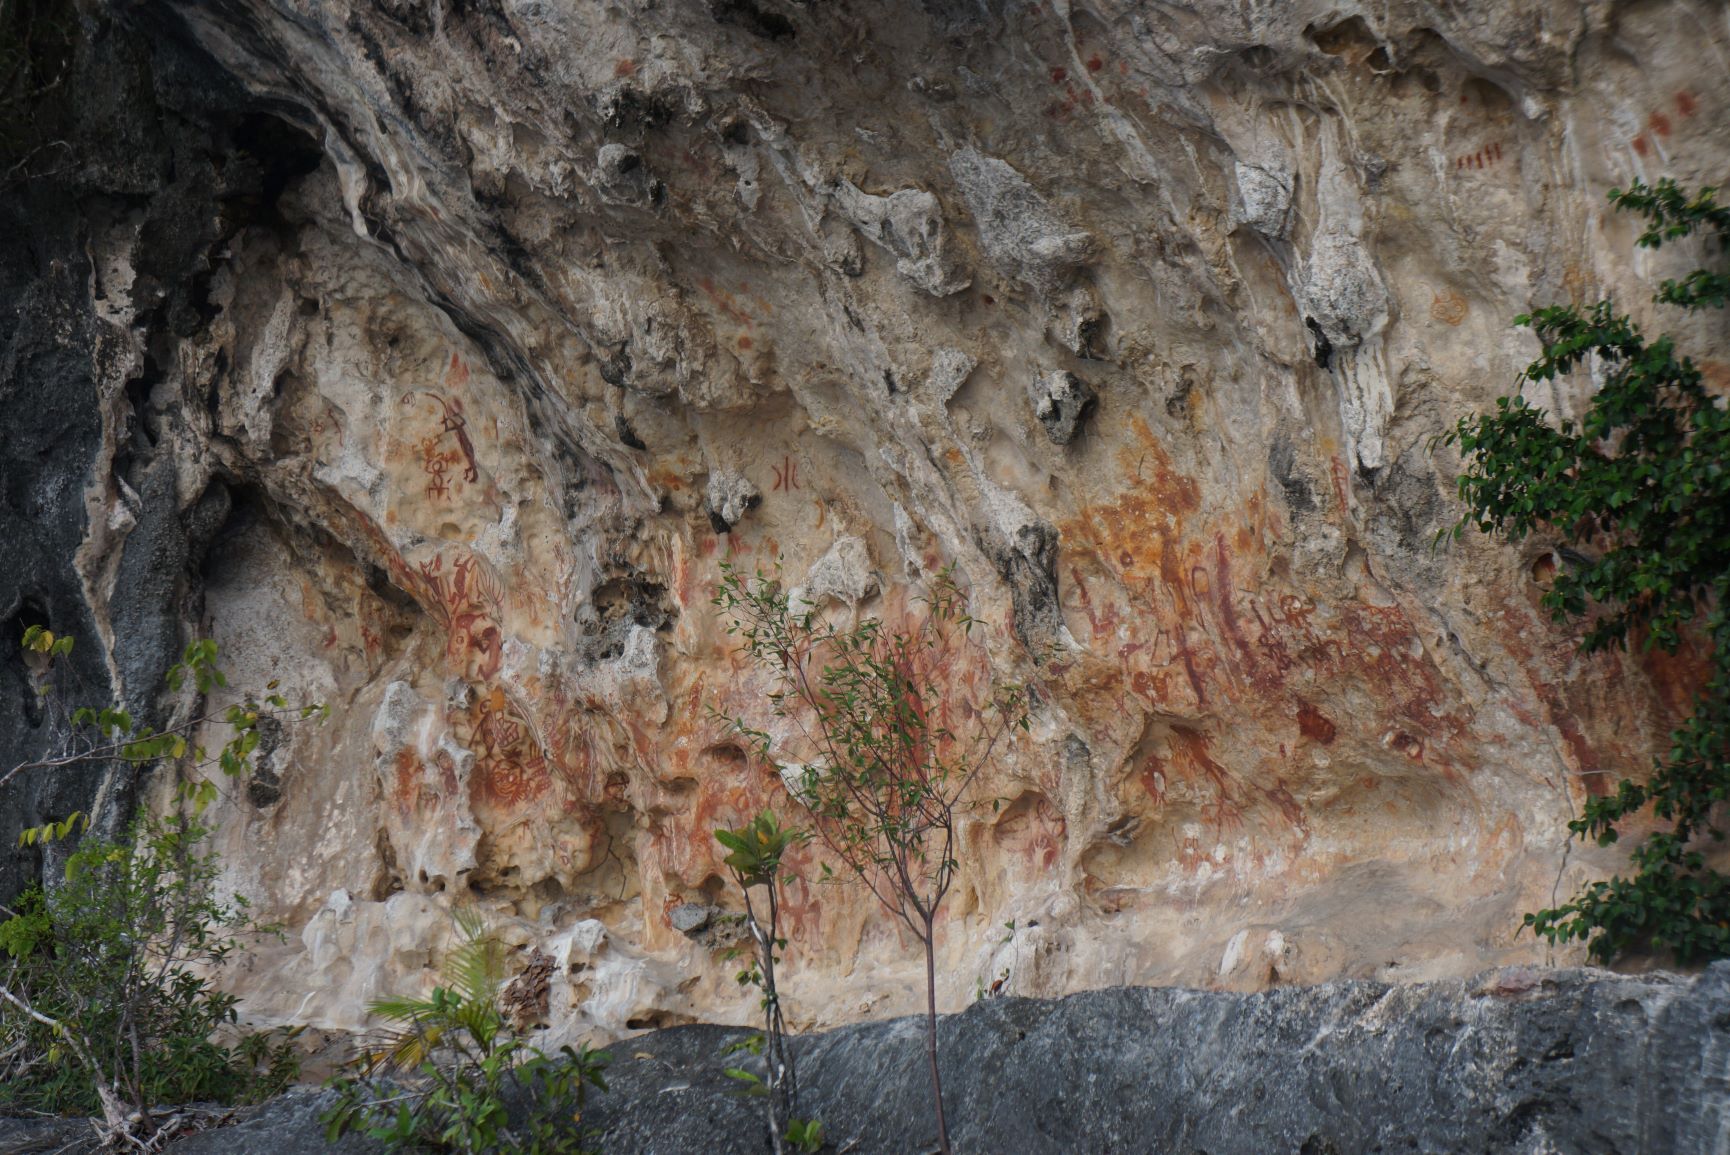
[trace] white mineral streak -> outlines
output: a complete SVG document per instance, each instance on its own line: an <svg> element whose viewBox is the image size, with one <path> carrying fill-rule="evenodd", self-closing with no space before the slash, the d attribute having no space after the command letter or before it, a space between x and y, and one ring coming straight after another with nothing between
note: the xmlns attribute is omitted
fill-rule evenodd
<svg viewBox="0 0 1730 1155"><path fill-rule="evenodd" d="M1634 311L1686 256L1638 257L1604 193L1636 176L1720 183L1730 144L1730 33L1722 4L1554 1L970 4L900 0L399 5L376 0L173 4L217 59L321 134L327 162L285 190L275 233L247 230L228 249L222 341L172 371L219 390L212 426L174 432L267 499L218 546L205 605L242 685L268 680L333 706L328 724L292 728L261 758L281 796L237 790L219 813L229 882L292 932L236 980L255 1017L358 1028L366 997L430 986L459 901L479 907L511 944L552 953L560 1037L754 1013L697 910L737 903L711 833L789 795L712 711L770 728L768 675L740 659L710 606L723 562L771 567L822 612L906 619L924 577L951 563L968 589L996 675L1037 685L1035 726L979 784L938 945L944 1008L995 982L1034 995L1118 982L1258 986L1350 975L1430 977L1545 956L1518 918L1615 862L1564 840L1595 773L1641 767L1686 697L1687 668L1620 654L1583 659L1537 606L1539 556L1474 536L1433 545L1456 517L1456 454L1435 436L1511 387L1534 344L1508 322L1531 307L1611 292ZM916 954L858 886L800 884L788 895L789 1012L800 1025L915 1009ZM94 495L109 537L129 529L119 497ZM1730 373L1709 344L1692 350L1720 386ZM130 260L104 249L101 275L125 284ZM1545 401L1577 407L1579 382Z"/></svg>

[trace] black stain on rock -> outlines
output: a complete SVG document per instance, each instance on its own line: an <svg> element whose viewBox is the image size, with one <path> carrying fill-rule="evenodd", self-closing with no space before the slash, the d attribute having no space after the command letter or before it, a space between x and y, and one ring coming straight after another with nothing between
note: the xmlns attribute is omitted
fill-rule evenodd
<svg viewBox="0 0 1730 1155"><path fill-rule="evenodd" d="M1317 366L1325 370L1331 370L1334 352L1334 347L1316 318L1310 317L1305 320L1306 325L1314 337L1314 355Z"/></svg>

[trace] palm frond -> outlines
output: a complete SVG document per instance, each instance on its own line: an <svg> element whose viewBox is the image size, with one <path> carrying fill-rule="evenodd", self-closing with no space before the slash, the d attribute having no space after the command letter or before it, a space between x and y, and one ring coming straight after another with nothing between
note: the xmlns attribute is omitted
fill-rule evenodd
<svg viewBox="0 0 1730 1155"><path fill-rule="evenodd" d="M396 1032L387 1032L361 1053L360 1064L369 1074L385 1069L403 1072L415 1071L430 1058L445 1035L444 1027L434 1024L417 1024L412 1029Z"/></svg>
<svg viewBox="0 0 1730 1155"><path fill-rule="evenodd" d="M470 908L458 908L454 914L464 941L447 954L442 969L446 982L463 1002L494 1002L504 981L504 953L502 945L490 934L481 916Z"/></svg>
<svg viewBox="0 0 1730 1155"><path fill-rule="evenodd" d="M369 1003L369 1013L398 1028L386 1031L360 1055L360 1063L370 1072L384 1068L411 1072L425 1064L447 1042L460 1050L472 1045L488 1053L506 1025L497 1001L504 982L505 954L502 944L490 934L481 916L471 908L459 908L454 914L462 941L448 952L441 966L443 982L426 998L398 996L378 999Z"/></svg>
<svg viewBox="0 0 1730 1155"><path fill-rule="evenodd" d="M433 1000L404 997L387 997L375 1000L368 1005L369 1013L390 1022L403 1023L413 1023L424 1019L436 1013L437 1005Z"/></svg>

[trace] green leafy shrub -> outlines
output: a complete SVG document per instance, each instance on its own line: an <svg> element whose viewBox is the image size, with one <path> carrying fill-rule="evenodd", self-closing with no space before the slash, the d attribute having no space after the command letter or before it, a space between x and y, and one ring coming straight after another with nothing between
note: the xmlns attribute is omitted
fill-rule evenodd
<svg viewBox="0 0 1730 1155"><path fill-rule="evenodd" d="M242 948L241 936L259 932L242 898L222 899L216 893L217 859L199 848L208 830L193 819L142 820L126 843L87 838L67 861L64 881L49 889L28 890L0 929L6 977L0 996L0 1038L5 1059L0 1104L10 1110L106 1115L105 1093L145 1116L130 1131L148 1133L149 1108L170 1104L251 1102L279 1092L299 1073L292 1032L238 1033L235 997L215 989L208 974Z"/></svg>
<svg viewBox="0 0 1730 1155"><path fill-rule="evenodd" d="M1555 420L1520 395L1499 399L1495 413L1462 420L1449 435L1467 459L1458 487L1469 511L1454 533L1470 525L1517 540L1544 529L1579 547L1542 598L1556 620L1589 619L1581 649L1591 651L1637 643L1674 653L1695 623L1710 647L1710 673L1689 719L1670 735L1671 747L1645 782L1624 779L1611 794L1590 798L1569 830L1606 846L1618 840L1618 826L1649 807L1661 824L1634 847L1631 876L1593 882L1560 907L1527 914L1524 924L1552 943L1585 940L1592 956L1605 961L1636 947L1668 950L1682 963L1730 957L1730 879L1709 865L1703 848L1725 836L1714 810L1730 796L1730 414L1706 388L1698 366L1678 354L1669 335L1648 340L1630 318L1604 300L1585 308L1554 306L1516 320L1534 328L1543 352L1522 374L1525 381L1551 381L1585 366L1602 381L1581 421ZM1669 180L1610 193L1616 208L1641 214L1648 224L1637 243L1650 248L1699 234L1710 254L1722 255L1730 241L1730 208L1717 205L1712 188L1690 196ZM1699 269L1662 285L1655 300L1692 311L1723 308L1730 299L1730 275Z"/></svg>
<svg viewBox="0 0 1730 1155"><path fill-rule="evenodd" d="M587 1087L605 1090L604 1069L611 1057L604 1051L563 1047L552 1057L527 1042L499 1007L504 977L503 949L473 916L458 913L464 942L444 959L443 982L427 998L386 998L370 1003L370 1011L392 1025L383 1038L356 1058L355 1071L332 1080L339 1100L323 1117L329 1139L359 1131L390 1149L472 1153L508 1152L523 1155L581 1155L591 1137L580 1122ZM518 1121L512 1122L511 1103L521 1104Z"/></svg>
<svg viewBox="0 0 1730 1155"><path fill-rule="evenodd" d="M777 967L787 943L780 933L780 887L788 869L785 863L786 852L808 839L809 834L784 827L767 809L738 830L717 829L713 835L729 852L723 859L743 893L745 908L744 922L752 944L752 963L737 974L739 984L755 986L763 993L760 1002L764 1015L764 1031L728 1048L728 1054L746 1050L762 1058L765 1074L762 1078L742 1067L729 1067L725 1073L747 1085L748 1093L763 1097L773 1151L779 1155L789 1146L798 1151L818 1151L822 1142L821 1122L796 1118L797 1080L794 1059L787 1045L787 1032L777 980ZM752 897L755 889L765 892L761 911Z"/></svg>
<svg viewBox="0 0 1730 1155"><path fill-rule="evenodd" d="M768 699L773 716L791 721L797 748L783 751L775 737L736 718L727 721L779 774L819 841L922 945L926 964L927 1054L940 1148L950 1151L937 1061L934 938L939 911L957 876L957 819L972 783L1003 747L1012 731L1028 727L1028 694L1023 686L996 684L976 694L960 677L976 623L950 570L935 576L913 623L899 631L870 616L847 625L809 605L795 605L782 585L760 572L749 578L726 565L714 605L731 619L727 631L779 685Z"/></svg>
<svg viewBox="0 0 1730 1155"><path fill-rule="evenodd" d="M21 638L39 693L61 739L57 751L0 773L0 790L22 775L84 764L118 762L140 772L157 765L174 769L176 814L135 822L126 841L87 841L68 858L64 880L23 894L0 927L0 944L9 959L0 991L0 1103L15 1109L101 1113L103 1139L112 1144L148 1149L160 1139L156 1108L200 1101L239 1102L278 1091L299 1073L293 1034L239 1032L235 998L216 989L209 975L243 946L244 937L268 931L251 920L245 899L216 896L217 860L200 846L211 831L200 818L220 791L208 768L236 780L250 773L262 719L299 720L327 715L323 706L291 707L271 684L263 695L241 694L224 705L211 700L228 686L214 641L194 640L164 678L170 691L192 690L194 703L159 731L118 707L70 706L70 689L54 682L75 641L33 624ZM73 837L90 826L90 816L76 812L19 834L23 846ZM225 724L230 736L214 753L193 743L201 730Z"/></svg>

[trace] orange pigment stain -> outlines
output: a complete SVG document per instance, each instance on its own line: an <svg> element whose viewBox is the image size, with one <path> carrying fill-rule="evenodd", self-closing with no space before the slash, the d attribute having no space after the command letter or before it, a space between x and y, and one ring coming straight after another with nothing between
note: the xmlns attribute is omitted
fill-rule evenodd
<svg viewBox="0 0 1730 1155"><path fill-rule="evenodd" d="M754 327L754 317L740 305L734 295L724 288L718 287L707 277L698 280L699 288L728 316L746 328Z"/></svg>

